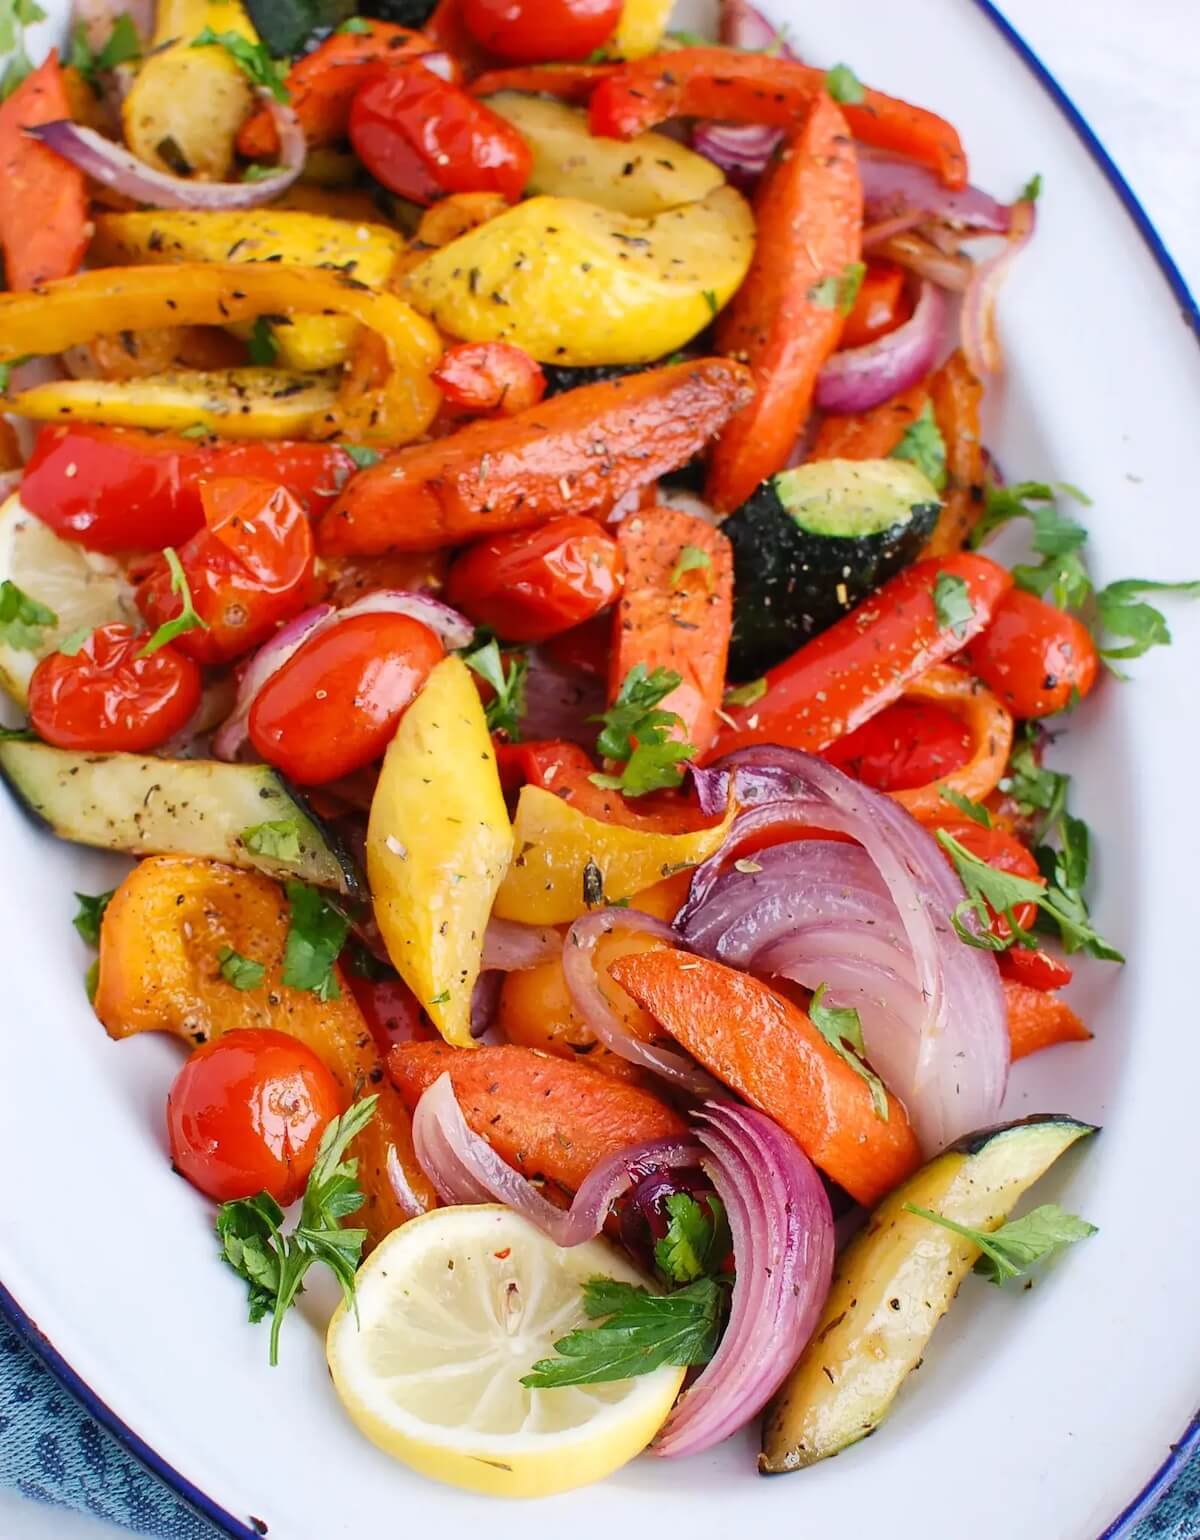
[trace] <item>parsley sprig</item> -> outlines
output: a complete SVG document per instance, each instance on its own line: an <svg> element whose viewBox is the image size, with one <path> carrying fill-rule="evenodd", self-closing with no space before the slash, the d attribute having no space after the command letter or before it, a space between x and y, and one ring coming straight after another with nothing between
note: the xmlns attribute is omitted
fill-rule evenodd
<svg viewBox="0 0 1200 1540"><path fill-rule="evenodd" d="M124 11L114 20L108 39L99 50L92 49L88 39L86 26L81 22L74 28L66 61L69 66L77 69L97 96L101 93L101 83L98 77L122 64L138 60L141 56L141 42L131 16Z"/></svg>
<svg viewBox="0 0 1200 1540"><path fill-rule="evenodd" d="M366 1236L366 1229L341 1227L341 1220L357 1211L365 1200L357 1181L358 1159L344 1160L346 1149L372 1118L379 1097L373 1095L359 1101L326 1127L305 1191L299 1221L291 1233L283 1234L284 1212L267 1192L221 1205L215 1226L221 1242L223 1259L248 1283L249 1320L256 1323L271 1314L270 1364L277 1365L281 1321L302 1288L303 1277L314 1263L323 1262L336 1275L348 1307L355 1307L355 1275Z"/></svg>
<svg viewBox="0 0 1200 1540"><path fill-rule="evenodd" d="M1041 1205L1020 1218L1006 1223L994 1231L984 1232L958 1223L913 1203L905 1203L905 1210L966 1238L983 1252L975 1265L975 1272L997 1286L1026 1274L1034 1263L1075 1242L1097 1233L1097 1227L1054 1204Z"/></svg>
<svg viewBox="0 0 1200 1540"><path fill-rule="evenodd" d="M859 1013L855 1008L829 1006L825 1002L829 987L822 982L814 994L808 1010L809 1018L820 1034L839 1055L866 1083L870 1091L875 1114L882 1121L888 1121L889 1111L887 1092L882 1082L865 1060L865 1045Z"/></svg>
<svg viewBox="0 0 1200 1540"><path fill-rule="evenodd" d="M37 652L43 644L45 630L58 624L58 618L52 610L26 593L18 585L7 579L0 583L0 642L15 650Z"/></svg>
<svg viewBox="0 0 1200 1540"><path fill-rule="evenodd" d="M931 402L927 401L921 413L909 425L890 457L911 463L924 474L937 491L942 491L947 483L945 439L936 421Z"/></svg>
<svg viewBox="0 0 1200 1540"><path fill-rule="evenodd" d="M180 559L174 548L169 546L162 551L170 574L170 592L181 596L181 609L178 615L159 626L137 655L140 659L149 656L175 640L178 636L195 629L210 630L209 624L195 609L189 584Z"/></svg>
<svg viewBox="0 0 1200 1540"><path fill-rule="evenodd" d="M0 55L10 55L0 80L0 100L6 99L31 72L33 67L25 42L25 28L45 18L46 12L33 0L0 0Z"/></svg>
<svg viewBox="0 0 1200 1540"><path fill-rule="evenodd" d="M950 572L943 571L938 573L933 590L933 599L938 627L951 630L956 637L963 639L975 613L966 582L963 578Z"/></svg>
<svg viewBox="0 0 1200 1540"><path fill-rule="evenodd" d="M629 670L610 709L589 719L603 724L597 738L597 752L604 758L624 763L620 774L593 774L589 778L595 785L636 797L655 790L678 787L683 781L683 763L694 757L696 750L692 744L670 736L671 730L682 727L682 719L675 713L659 709L659 703L681 684L681 675L660 666L650 672L642 662Z"/></svg>
<svg viewBox="0 0 1200 1540"><path fill-rule="evenodd" d="M282 982L292 988L311 991L323 1002L341 998L341 990L333 970L349 931L349 920L321 892L297 880L289 880L285 886L290 909L289 926L285 948Z"/></svg>
<svg viewBox="0 0 1200 1540"><path fill-rule="evenodd" d="M676 1285L688 1284L702 1277L718 1274L732 1247L732 1240L724 1205L715 1194L707 1195L703 1202L685 1192L668 1194L663 1203L669 1217L667 1232L655 1244L655 1264L664 1277Z"/></svg>
<svg viewBox="0 0 1200 1540"><path fill-rule="evenodd" d="M492 639L464 656L465 663L494 690L494 697L485 707L487 725L490 731L504 733L509 742L517 743L520 739L520 723L526 708L525 692L529 667L528 656L523 652L509 653L507 665L496 640Z"/></svg>
<svg viewBox="0 0 1200 1540"><path fill-rule="evenodd" d="M85 943L94 947L99 945L101 924L105 912L114 895L115 889L95 895L90 895L78 892L74 894L79 906L78 910L73 919L74 928Z"/></svg>
<svg viewBox="0 0 1200 1540"><path fill-rule="evenodd" d="M263 42L254 42L233 31L216 32L211 26L206 26L190 43L190 47L218 46L224 49L252 83L267 90L278 102L287 103L290 98L285 83L286 72L283 66L272 57Z"/></svg>
<svg viewBox="0 0 1200 1540"><path fill-rule="evenodd" d="M240 837L242 843L248 852L285 864L299 863L302 854L300 824L294 819L282 819L263 822L243 830Z"/></svg>

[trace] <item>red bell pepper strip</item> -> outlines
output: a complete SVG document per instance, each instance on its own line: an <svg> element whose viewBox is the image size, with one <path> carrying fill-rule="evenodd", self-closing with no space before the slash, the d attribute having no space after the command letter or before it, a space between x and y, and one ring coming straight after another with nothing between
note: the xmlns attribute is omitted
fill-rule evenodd
<svg viewBox="0 0 1200 1540"><path fill-rule="evenodd" d="M879 591L765 675L767 692L752 705L727 708L728 722L718 736L712 758L751 744L778 744L817 753L870 719L902 694L908 684L932 666L959 652L966 641L983 629L1013 581L1009 571L984 557L962 553L942 559L917 562L884 585ZM955 626L940 624L934 597L939 578L964 585L972 609L969 618Z"/></svg>
<svg viewBox="0 0 1200 1540"><path fill-rule="evenodd" d="M681 49L630 63L618 74L600 84L591 98L590 114L592 134L628 139L672 117L694 116L738 123L759 123L789 130L826 83L826 71L769 55L709 47ZM843 105L845 116L855 137L870 145L916 160L934 170L949 188L965 186L968 164L957 133L947 121L928 111L867 88L860 103Z"/></svg>
<svg viewBox="0 0 1200 1540"><path fill-rule="evenodd" d="M997 955L1000 971L1005 978L1044 992L1053 992L1066 986L1073 979L1073 970L1068 963L1039 948L1015 946Z"/></svg>
<svg viewBox="0 0 1200 1540"><path fill-rule="evenodd" d="M1015 1061L1041 1049L1065 1042L1090 1040L1093 1036L1069 1005L1058 996L1006 977L1003 982L1007 1006L1012 1061Z"/></svg>
<svg viewBox="0 0 1200 1540"><path fill-rule="evenodd" d="M747 368L730 360L708 357L570 390L510 418L478 421L434 443L405 447L355 477L320 523L319 544L326 553L378 553L389 549L432 550L514 528L537 525L564 513L589 512L601 518L625 495L689 461L749 398L754 384Z"/></svg>
<svg viewBox="0 0 1200 1540"><path fill-rule="evenodd" d="M490 56L480 46L466 23L463 0L439 0L422 30L432 46L446 53L461 66L465 78L469 80L485 69L490 61Z"/></svg>
<svg viewBox="0 0 1200 1540"><path fill-rule="evenodd" d="M870 261L852 310L847 317L842 336L842 346L846 348L864 346L895 329L911 316L913 305L906 292L906 274L902 268L891 262Z"/></svg>
<svg viewBox="0 0 1200 1540"><path fill-rule="evenodd" d="M472 81L470 88L473 95L486 96L503 91L512 91L553 96L572 104L587 104L599 83L621 72L619 64L552 64L529 66L518 66L487 71Z"/></svg>
<svg viewBox="0 0 1200 1540"><path fill-rule="evenodd" d="M500 778L506 792L512 793L527 783L551 792L589 818L651 833L678 835L710 827L716 821L673 793L653 793L629 802L620 792L594 784L590 778L598 768L578 744L559 741L538 741L509 744L495 739L495 748Z"/></svg>
<svg viewBox="0 0 1200 1540"><path fill-rule="evenodd" d="M28 76L0 106L0 236L7 286L12 291L32 290L48 280L66 277L77 271L92 234L84 172L28 136L24 130L37 125L70 118L72 113L56 51L52 50L40 67Z"/></svg>
<svg viewBox="0 0 1200 1540"><path fill-rule="evenodd" d="M748 362L758 388L755 400L732 420L714 447L709 466L706 496L718 511L729 512L740 505L762 481L784 467L809 414L818 373L838 343L846 317L840 302L842 287L861 249L862 189L844 115L823 90L811 102L802 125L785 142L784 150L765 175L755 200L757 235L754 257L748 275L717 324L720 351Z"/></svg>
<svg viewBox="0 0 1200 1540"><path fill-rule="evenodd" d="M830 414L821 421L807 459L813 461L837 458L858 460L888 458L898 446L912 423L920 416L930 399L928 383L920 382L878 406L857 414Z"/></svg>

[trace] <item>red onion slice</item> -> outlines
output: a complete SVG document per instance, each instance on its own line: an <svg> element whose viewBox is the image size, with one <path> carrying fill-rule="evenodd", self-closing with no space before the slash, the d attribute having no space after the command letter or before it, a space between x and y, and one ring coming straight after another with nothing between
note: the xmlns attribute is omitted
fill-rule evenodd
<svg viewBox="0 0 1200 1540"><path fill-rule="evenodd" d="M216 758L229 762L236 761L248 742L248 716L258 693L270 677L314 634L325 627L336 612L330 604L321 604L305 611L280 628L251 658L239 683L233 712L213 737L212 749Z"/></svg>
<svg viewBox="0 0 1200 1540"><path fill-rule="evenodd" d="M668 923L637 910L613 907L593 911L573 923L563 943L563 971L573 1005L600 1043L626 1060L650 1070L696 1096L724 1095L723 1089L689 1058L675 1049L648 1043L630 1033L613 1011L599 986L595 966L595 947L600 938L619 928L645 933L677 946L680 938Z"/></svg>
<svg viewBox="0 0 1200 1540"><path fill-rule="evenodd" d="M947 188L933 172L911 161L900 159L869 147L859 147L858 166L863 187L865 217L870 223L911 211L919 211L921 217L942 220L962 229L1003 234L1009 229L1011 209L980 189L970 186L955 190Z"/></svg>
<svg viewBox="0 0 1200 1540"><path fill-rule="evenodd" d="M828 1197L817 1172L796 1143L764 1115L745 1106L709 1104L698 1115L705 1125L697 1134L705 1150L699 1161L726 1209L732 1235L736 1272L728 1323L716 1355L677 1404L651 1451L662 1457L686 1456L707 1450L755 1417L782 1383L812 1333L829 1290L834 1257L834 1228Z"/></svg>
<svg viewBox="0 0 1200 1540"><path fill-rule="evenodd" d="M269 92L258 93L272 115L279 138L279 171L256 182L208 183L159 171L137 158L128 150L91 129L66 119L47 123L25 130L48 148L80 168L93 179L138 202L155 208L204 210L226 212L256 208L268 204L293 184L302 171L306 152L305 137L293 107L276 101Z"/></svg>
<svg viewBox="0 0 1200 1540"><path fill-rule="evenodd" d="M718 27L718 39L723 45L746 51L759 52L770 50L778 57L798 61L799 57L788 44L783 30L770 21L762 11L748 0L720 0Z"/></svg>
<svg viewBox="0 0 1200 1540"><path fill-rule="evenodd" d="M1000 372L1004 364L996 329L995 315L996 297L1011 265L1033 236L1036 224L1035 204L1031 201L1021 201L1013 206L1007 244L1000 253L975 267L964 296L960 320L961 345L969 367L980 378Z"/></svg>
<svg viewBox="0 0 1200 1540"><path fill-rule="evenodd" d="M740 185L752 183L765 171L783 135L782 131L766 125L724 123L701 119L694 127L691 136L691 147L698 153L712 161Z"/></svg>
<svg viewBox="0 0 1200 1540"><path fill-rule="evenodd" d="M558 931L550 927L542 927L491 917L485 932L482 961L482 970L523 971L561 957L562 939Z"/></svg>
<svg viewBox="0 0 1200 1540"><path fill-rule="evenodd" d="M844 414L862 412L884 402L916 382L934 366L941 347L947 314L947 302L941 291L931 283L923 281L914 313L904 325L864 346L835 353L822 368L816 386L816 404L825 411Z"/></svg>
<svg viewBox="0 0 1200 1540"><path fill-rule="evenodd" d="M459 612L427 593L416 591L380 589L367 594L336 613L336 620L340 621L358 615L377 613L393 613L406 615L423 623L439 637L447 650L452 651L467 646L475 634L475 626Z"/></svg>
<svg viewBox="0 0 1200 1540"><path fill-rule="evenodd" d="M597 726L593 718L605 710L607 701L604 679L561 666L538 648L529 654L529 668L525 683L525 708L520 725L523 738L528 740L569 741L591 750L595 745Z"/></svg>

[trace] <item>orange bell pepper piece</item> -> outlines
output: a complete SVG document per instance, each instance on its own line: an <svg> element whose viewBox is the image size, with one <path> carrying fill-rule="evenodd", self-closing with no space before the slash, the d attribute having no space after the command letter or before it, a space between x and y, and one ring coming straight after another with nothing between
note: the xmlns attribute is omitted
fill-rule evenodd
<svg viewBox="0 0 1200 1540"><path fill-rule="evenodd" d="M857 460L889 458L898 446L910 426L919 417L931 399L927 382L920 382L880 405L858 414L830 414L822 419L807 457L810 462L837 458Z"/></svg>
<svg viewBox="0 0 1200 1540"><path fill-rule="evenodd" d="M1003 984L1007 1006L1012 1061L1059 1043L1090 1040L1093 1036L1070 1006L1056 994L1004 977Z"/></svg>
<svg viewBox="0 0 1200 1540"><path fill-rule="evenodd" d="M502 91L515 91L553 96L572 104L586 104L597 86L603 81L620 72L620 64L581 64L519 66L490 70L473 79L470 88L472 94L485 97Z"/></svg>
<svg viewBox="0 0 1200 1540"><path fill-rule="evenodd" d="M52 50L40 67L28 76L0 106L0 239L7 285L13 291L30 290L49 280L65 277L77 270L92 234L84 172L25 134L26 128L73 117L56 50Z"/></svg>
<svg viewBox="0 0 1200 1540"><path fill-rule="evenodd" d="M1013 737L1013 717L995 694L965 671L948 665L937 665L924 672L905 689L904 698L946 708L961 719L970 733L973 747L970 760L926 786L890 791L890 795L918 819L933 823L947 815L948 805L941 793L945 787L973 801L982 802L996 787L1005 772Z"/></svg>
<svg viewBox="0 0 1200 1540"><path fill-rule="evenodd" d="M956 350L929 381L935 419L946 445L947 485L938 522L925 549L925 555L941 555L962 549L985 508L984 491L985 469L979 416L984 386L971 371L961 350Z"/></svg>

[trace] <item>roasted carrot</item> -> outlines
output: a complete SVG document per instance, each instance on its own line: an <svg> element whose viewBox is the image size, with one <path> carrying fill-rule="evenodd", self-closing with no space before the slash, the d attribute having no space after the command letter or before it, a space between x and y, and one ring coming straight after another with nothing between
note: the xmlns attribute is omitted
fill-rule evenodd
<svg viewBox="0 0 1200 1540"><path fill-rule="evenodd" d="M889 793L919 820L933 822L947 813L947 801L942 795L943 788L979 803L996 788L1005 771L1013 738L1013 718L998 697L964 670L947 665L937 665L926 670L905 689L904 699L946 708L959 718L971 733L972 749L970 760L929 784Z"/></svg>
<svg viewBox="0 0 1200 1540"><path fill-rule="evenodd" d="M872 1204L920 1166L921 1154L902 1104L889 1095L886 1120L875 1111L870 1086L815 1028L804 1011L759 980L718 963L676 950L659 950L622 956L609 965L610 976L716 1077L791 1133L815 1164L863 1204Z"/></svg>
<svg viewBox="0 0 1200 1540"><path fill-rule="evenodd" d="M660 710L676 713L683 721L682 737L704 754L714 737L721 704L732 621L733 565L729 539L705 520L675 508L659 507L628 516L618 527L617 538L625 563L625 585L615 610L608 682L610 702L614 700L631 669L640 664L651 674L660 667L681 676L681 683L660 702Z"/></svg>
<svg viewBox="0 0 1200 1540"><path fill-rule="evenodd" d="M692 116L790 129L825 84L826 71L765 54L710 47L675 50L627 64L616 76L599 84L590 101L592 134L628 139L671 117ZM855 137L872 146L912 158L936 171L947 186L958 188L966 184L968 163L954 127L935 114L867 88L860 103L843 105L846 118Z"/></svg>
<svg viewBox="0 0 1200 1540"><path fill-rule="evenodd" d="M861 413L849 415L828 415L821 421L807 457L810 462L836 458L858 460L890 457L903 438L906 431L921 414L930 400L929 386L922 381L876 407Z"/></svg>
<svg viewBox="0 0 1200 1540"><path fill-rule="evenodd" d="M50 279L61 278L77 271L91 235L84 172L25 134L26 128L71 117L71 109L56 51L52 50L40 67L28 76L0 106L0 240L8 289L29 290Z"/></svg>
<svg viewBox="0 0 1200 1540"><path fill-rule="evenodd" d="M786 139L782 153L765 175L754 202L757 236L754 257L746 279L718 321L717 340L721 351L750 363L758 390L755 399L724 429L711 455L706 492L717 511L728 512L740 505L763 480L783 468L808 417L818 373L839 342L845 318L841 297L861 248L862 192L854 150L844 115L823 90L813 100L800 127Z"/></svg>
<svg viewBox="0 0 1200 1540"><path fill-rule="evenodd" d="M1012 1060L1016 1060L1059 1043L1090 1040L1093 1035L1067 1003L1059 995L1004 977L1003 984L1007 1005Z"/></svg>
<svg viewBox="0 0 1200 1540"><path fill-rule="evenodd" d="M961 549L984 510L984 458L980 435L980 409L984 387L968 366L961 350L956 350L929 381L935 419L945 442L947 481L940 517L924 553L928 555L941 555Z"/></svg>
<svg viewBox="0 0 1200 1540"><path fill-rule="evenodd" d="M310 148L334 144L346 137L351 104L357 91L380 62L393 62L433 50L438 46L422 33L382 21L363 18L364 30L351 33L337 31L314 50L296 62L287 75L286 86ZM265 109L248 118L239 131L237 143L240 154L254 160L276 156L280 144L273 120Z"/></svg>
<svg viewBox="0 0 1200 1540"><path fill-rule="evenodd" d="M604 80L618 73L622 67L617 64L589 64L581 63L522 66L489 70L472 81L470 88L473 95L486 96L503 91L514 91L549 95L574 104L586 104L597 86Z"/></svg>
<svg viewBox="0 0 1200 1540"><path fill-rule="evenodd" d="M377 553L389 549L427 550L581 511L603 516L623 496L689 461L749 398L754 384L747 368L729 360L708 357L570 390L511 418L476 422L438 442L406 448L354 477L319 528L318 541L324 553Z"/></svg>
<svg viewBox="0 0 1200 1540"><path fill-rule="evenodd" d="M942 559L917 562L884 585L879 591L766 674L766 693L749 706L729 706L715 746L714 757L757 742L799 747L815 754L861 725L893 701L933 665L944 662L987 625L999 601L1012 585L1011 573L989 559L960 552ZM970 615L952 625L941 622L936 595L954 592L970 604Z"/></svg>
<svg viewBox="0 0 1200 1540"><path fill-rule="evenodd" d="M503 1158L527 1176L544 1176L574 1191L598 1162L634 1144L684 1132L686 1126L680 1116L650 1092L622 1082L578 1062L559 1059L516 1044L465 1050L434 1043L397 1044L387 1059L393 1083L411 1110L422 1094L442 1073L448 1072L468 1126L487 1139Z"/></svg>

